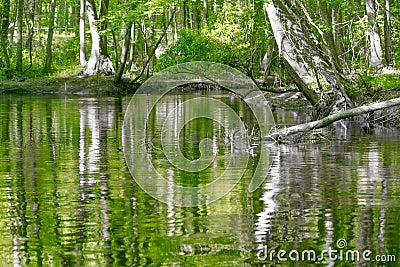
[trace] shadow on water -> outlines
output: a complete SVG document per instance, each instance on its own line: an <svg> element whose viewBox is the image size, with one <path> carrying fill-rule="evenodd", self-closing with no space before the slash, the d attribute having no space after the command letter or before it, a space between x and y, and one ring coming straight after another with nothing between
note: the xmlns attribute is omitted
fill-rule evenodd
<svg viewBox="0 0 400 267"><path fill-rule="evenodd" d="M315 144L281 145L271 150L274 161L266 180L253 194L246 190L258 159L258 148L254 147L244 176L229 194L216 202L206 206L183 208L155 201L134 182L126 166L122 152L121 130L123 115L129 98L74 98L6 96L0 100L0 256L3 266L156 266L164 265L185 266L203 266L300 265L317 264L313 262L283 262L275 258L256 258L262 250L314 250L318 253L325 249L337 248L337 240L345 239L347 244L344 250L372 250L371 256L389 254L399 257L400 179L400 136L397 130L378 127L368 134L356 123L338 124L328 130L344 140ZM209 136L213 141L217 161L203 172L191 173L180 172L169 166L160 148L159 118L183 99L188 99L196 94L169 95L150 118L149 132L153 137L150 151L155 165L169 180L188 185L208 183L226 166L225 159L230 152L228 136L223 128L207 120L195 120L185 127L180 136L184 155L195 160L199 155L199 140ZM254 122L245 104L230 95L215 95L234 109L250 127ZM278 124L291 125L307 118L303 114L276 110ZM324 257L319 265L354 265L365 266L365 262L334 260Z"/></svg>

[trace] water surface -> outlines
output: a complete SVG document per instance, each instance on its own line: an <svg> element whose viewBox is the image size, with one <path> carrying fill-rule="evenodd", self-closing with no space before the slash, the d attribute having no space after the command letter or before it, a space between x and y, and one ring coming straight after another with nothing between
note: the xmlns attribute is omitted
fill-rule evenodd
<svg viewBox="0 0 400 267"><path fill-rule="evenodd" d="M264 184L252 194L246 189L258 158L257 146L253 147L245 175L229 194L211 205L183 208L159 202L148 195L135 183L126 167L122 151L121 130L124 111L130 99L57 97L1 96L0 103L0 252L1 266L232 266L273 265L310 266L313 262L283 262L276 259L257 259L260 250L300 250L313 249L319 252L330 247L336 248L338 239L346 239L346 249L372 251L372 255L392 254L399 258L400 244L400 134L394 130L379 128L367 133L354 123L345 130L341 125L331 129L347 141L335 141L318 144L282 145L273 149L274 162ZM180 140L186 156L194 160L199 156L198 141L209 136L215 141L215 151L218 155L216 163L200 174L180 172L170 167L159 146L157 118L181 101L199 94L174 94L165 98L164 109L159 109L149 125L149 132L155 136L149 150L157 167L176 182L186 185L195 185L209 182L224 169L226 157L232 152L227 132L212 121L202 119L193 121L185 127ZM212 95L230 105L244 120L251 129L254 122L245 104L232 95ZM277 110L276 115L278 124L293 124L305 118L296 113ZM324 259L316 264L322 266L364 266L367 264ZM385 266L396 266L396 263L385 263ZM375 262L371 266L382 265Z"/></svg>

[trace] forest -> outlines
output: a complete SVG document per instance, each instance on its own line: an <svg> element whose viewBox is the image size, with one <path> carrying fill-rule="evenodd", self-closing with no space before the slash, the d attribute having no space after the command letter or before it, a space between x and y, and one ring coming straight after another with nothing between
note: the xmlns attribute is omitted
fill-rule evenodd
<svg viewBox="0 0 400 267"><path fill-rule="evenodd" d="M1 31L0 73L3 93L10 91L22 81L27 88L37 80L50 82L62 77L67 88L67 81L74 80L78 77L106 77L117 85L128 79L130 87L142 82L156 72L179 63L194 61L208 61L222 63L235 68L249 76L261 89L275 93L290 91L300 91L314 108L314 119L322 118L334 111L352 108L368 103L398 97L400 80L396 67L400 60L400 2L391 0L349 0L225 1L211 0L195 1L172 1L164 0L136 1L82 0L78 1L36 0L1 0Z"/></svg>
<svg viewBox="0 0 400 267"><path fill-rule="evenodd" d="M0 0L0 250L1 266L399 266L400 246L400 0L192 0ZM180 77L181 72L172 72L182 66L197 66ZM298 256L311 255L312 250L319 259L299 260ZM325 252L339 252L333 258ZM282 250L289 258L281 260Z"/></svg>

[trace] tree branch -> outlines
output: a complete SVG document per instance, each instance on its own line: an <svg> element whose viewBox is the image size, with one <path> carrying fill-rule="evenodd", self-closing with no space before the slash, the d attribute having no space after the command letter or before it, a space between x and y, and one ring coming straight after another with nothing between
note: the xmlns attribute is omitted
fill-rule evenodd
<svg viewBox="0 0 400 267"><path fill-rule="evenodd" d="M365 105L334 114L328 116L324 118L319 120L293 126L284 129L279 131L274 132L269 135L262 138L263 141L274 139L302 132L308 131L325 127L337 121L348 118L374 111L392 107L395 106L400 105L400 98L397 98L385 101L367 105Z"/></svg>
<svg viewBox="0 0 400 267"><path fill-rule="evenodd" d="M164 29L163 33L162 34L158 40L150 54L149 53L148 58L141 70L141 71L137 77L133 80L133 82L137 82L141 77L143 75L146 68L150 62L150 61L155 54L157 49L166 35L169 27L173 21L175 14L177 10L177 7L175 6L170 18L167 24Z"/></svg>

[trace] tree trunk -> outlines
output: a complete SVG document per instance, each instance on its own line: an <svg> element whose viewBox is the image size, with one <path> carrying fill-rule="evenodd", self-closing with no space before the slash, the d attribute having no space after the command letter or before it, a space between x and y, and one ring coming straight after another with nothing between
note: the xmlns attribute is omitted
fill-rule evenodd
<svg viewBox="0 0 400 267"><path fill-rule="evenodd" d="M79 52L80 58L80 63L82 68L85 68L86 66L86 47L85 28L85 0L80 0L80 8L79 27L80 49L80 54Z"/></svg>
<svg viewBox="0 0 400 267"><path fill-rule="evenodd" d="M318 101L318 97L316 94L307 84L315 80L308 72L307 69L306 64L302 62L292 43L288 38L288 35L283 22L277 9L274 4L266 4L266 9L272 30L280 53L283 59L281 62L284 68L293 81L307 99L313 106L317 105ZM285 22L290 24L292 22Z"/></svg>
<svg viewBox="0 0 400 267"><path fill-rule="evenodd" d="M112 37L113 43L113 47L115 62L115 68L117 69L119 68L119 64L118 59L119 59L118 50L118 41L116 35L115 30L111 30Z"/></svg>
<svg viewBox="0 0 400 267"><path fill-rule="evenodd" d="M108 12L109 0L101 0L100 3L100 12L99 19L101 20L100 27L100 31L105 31L107 28L107 19L102 19L106 17ZM100 47L103 55L107 57L109 56L108 53L107 41L107 37L105 34L101 34L100 37Z"/></svg>
<svg viewBox="0 0 400 267"><path fill-rule="evenodd" d="M150 53L146 52L146 59L140 73L139 74L133 81L134 82L138 81L147 69L151 59L153 58L155 54L157 49L161 43L167 33L167 31L169 27L173 21L174 18L176 13L176 7L175 7L167 24L163 31L162 35L160 36L155 45ZM144 35L144 33L142 30L142 34ZM146 44L146 39L145 42Z"/></svg>
<svg viewBox="0 0 400 267"><path fill-rule="evenodd" d="M392 43L391 27L391 23L390 4L390 0L385 0L385 9L384 24L384 28L385 48L385 55L386 63L388 66L393 65Z"/></svg>
<svg viewBox="0 0 400 267"><path fill-rule="evenodd" d="M277 8L271 2L270 4L266 4L266 8L271 27L280 53L283 58L287 61L292 68L297 74L299 76L307 80L311 80L309 74L305 65L299 58L295 50L287 36L285 28L283 23L280 17Z"/></svg>
<svg viewBox="0 0 400 267"><path fill-rule="evenodd" d="M198 24L202 22L198 21L202 19L199 16L199 12L198 1L190 1L188 7L188 12L189 24L191 29L198 29Z"/></svg>
<svg viewBox="0 0 400 267"><path fill-rule="evenodd" d="M376 6L376 0L366 0L366 11L368 18L369 27L368 31L369 49L369 66L372 68L379 68L383 66L383 54L381 46L381 41L378 24L376 20L377 11Z"/></svg>
<svg viewBox="0 0 400 267"><path fill-rule="evenodd" d="M87 13L91 36L92 42L91 52L90 57L87 63L86 68L85 74L90 76L94 75L98 73L102 73L108 75L113 75L115 72L112 62L109 57L104 54L102 50L100 45L101 39L98 28L96 25L97 17L95 5L94 0L86 0Z"/></svg>
<svg viewBox="0 0 400 267"><path fill-rule="evenodd" d="M8 52L8 35L10 20L10 1L8 0L1 0L1 4L3 8L1 16L2 19L0 27L1 30L0 35L0 39L3 55L4 57L7 70L5 71L9 72L10 66L10 60Z"/></svg>
<svg viewBox="0 0 400 267"><path fill-rule="evenodd" d="M293 68L287 60L283 59L282 60L282 64L284 67L286 71L291 78L292 80L300 90L307 100L314 106L318 105L319 99L319 98L317 94L310 88L308 86Z"/></svg>
<svg viewBox="0 0 400 267"><path fill-rule="evenodd" d="M131 34L132 22L129 22L126 29L124 41L122 48L121 55L121 61L116 73L114 80L115 83L119 83L121 80L124 71L128 56L130 45L131 47Z"/></svg>
<svg viewBox="0 0 400 267"><path fill-rule="evenodd" d="M203 15L202 17L203 21L203 25L206 26L207 24L208 11L208 7L207 0L203 0Z"/></svg>
<svg viewBox="0 0 400 267"><path fill-rule="evenodd" d="M362 106L351 109L345 111L330 115L322 119L315 121L298 125L292 126L279 131L274 132L269 135L262 138L264 140L269 140L273 139L275 140L279 138L288 136L294 134L308 131L325 127L337 121L348 118L360 115L379 110L396 106L400 105L400 98L396 98L390 100Z"/></svg>
<svg viewBox="0 0 400 267"><path fill-rule="evenodd" d="M265 73L264 77L265 76L269 75L269 67L271 64L270 65L272 55L273 53L273 45L268 45L267 50L265 53L264 57L261 59L260 66L260 70Z"/></svg>
<svg viewBox="0 0 400 267"><path fill-rule="evenodd" d="M10 26L9 33L9 39L8 43L11 44L15 43L14 42L14 36L15 28L17 24L18 11L18 7L19 1L17 0L15 0L13 4L13 11L12 13Z"/></svg>
<svg viewBox="0 0 400 267"><path fill-rule="evenodd" d="M54 30L55 14L56 4L56 0L51 0L50 5L50 16L49 21L48 34L46 48L46 59L44 68L44 72L49 72L51 71L52 57L52 42Z"/></svg>
<svg viewBox="0 0 400 267"><path fill-rule="evenodd" d="M132 23L131 29L130 32L131 36L130 38L132 43L130 46L129 53L129 61L127 67L128 70L133 71L134 67L135 67L133 63L134 61L135 56L135 52L136 46L135 41L132 42L132 40L135 40L136 38L136 34L135 23Z"/></svg>
<svg viewBox="0 0 400 267"><path fill-rule="evenodd" d="M42 11L42 0L36 0L35 20L34 18L34 20L36 24L35 29L36 33L39 33L41 28L40 19L40 18Z"/></svg>
<svg viewBox="0 0 400 267"><path fill-rule="evenodd" d="M339 62L337 54L337 45L335 42L335 40L333 32L332 13L332 9L328 7L327 1L323 0L319 0L321 16L325 26L323 31L323 35L325 42L327 46L327 50L330 57L330 59L332 66L333 67L340 72L342 72L342 67L340 63Z"/></svg>
<svg viewBox="0 0 400 267"><path fill-rule="evenodd" d="M183 0L183 26L184 28L188 28L188 11L187 0Z"/></svg>
<svg viewBox="0 0 400 267"><path fill-rule="evenodd" d="M27 29L27 41L29 52L29 64L28 68L23 71L25 72L30 69L33 65L33 57L32 53L33 47L34 24L35 16L35 0L28 0L28 10L26 15Z"/></svg>
<svg viewBox="0 0 400 267"><path fill-rule="evenodd" d="M70 26L75 29L77 29L77 27L79 24L80 17L78 11L79 9L80 11L80 5L73 4L71 7L70 12L71 21Z"/></svg>
<svg viewBox="0 0 400 267"><path fill-rule="evenodd" d="M333 112L333 110L338 110L354 106L352 101L346 93L346 88L350 85L340 68L338 71L335 61L335 57L325 39L324 33L312 19L308 12L301 2L296 2L294 5L276 0L271 4L267 4L266 8L272 29L277 43L282 55L286 62L285 68L298 87L311 103L314 97L308 97L311 95L317 95L319 99L315 105L315 110L314 114L316 118L321 118ZM322 85L328 85L329 87L325 87ZM313 75L309 74L312 70ZM306 87L310 87L308 91ZM320 36L322 36L322 43Z"/></svg>
<svg viewBox="0 0 400 267"><path fill-rule="evenodd" d="M332 20L332 28L333 32L334 40L336 47L337 53L342 55L342 59L345 53L344 42L341 40L343 40L345 35L344 32L344 27L340 27L340 26L343 22L343 18L342 11L340 3L336 3L333 7ZM345 59L344 58L341 62L347 65L347 63ZM342 69L346 69L343 66Z"/></svg>
<svg viewBox="0 0 400 267"><path fill-rule="evenodd" d="M23 46L23 42L22 38L23 34L23 16L24 4L24 0L18 0L17 3L17 26L18 24L17 30L18 28L17 35L17 45L16 64L16 69L18 72L22 72L23 64L22 58Z"/></svg>
<svg viewBox="0 0 400 267"><path fill-rule="evenodd" d="M142 20L141 22L141 26L140 28L143 39L144 45L143 47L142 60L143 67L142 68L143 71L140 75L140 76L144 74L143 73L147 73L148 68L149 56L149 44L147 34L148 32L145 20Z"/></svg>
<svg viewBox="0 0 400 267"><path fill-rule="evenodd" d="M181 28L179 24L178 23L177 17L179 16L174 16L174 20L172 26L172 42L174 42L178 40L178 29L180 29ZM173 9L174 10L176 8L175 5L177 4L173 4L171 7L171 12L170 10L171 14Z"/></svg>

